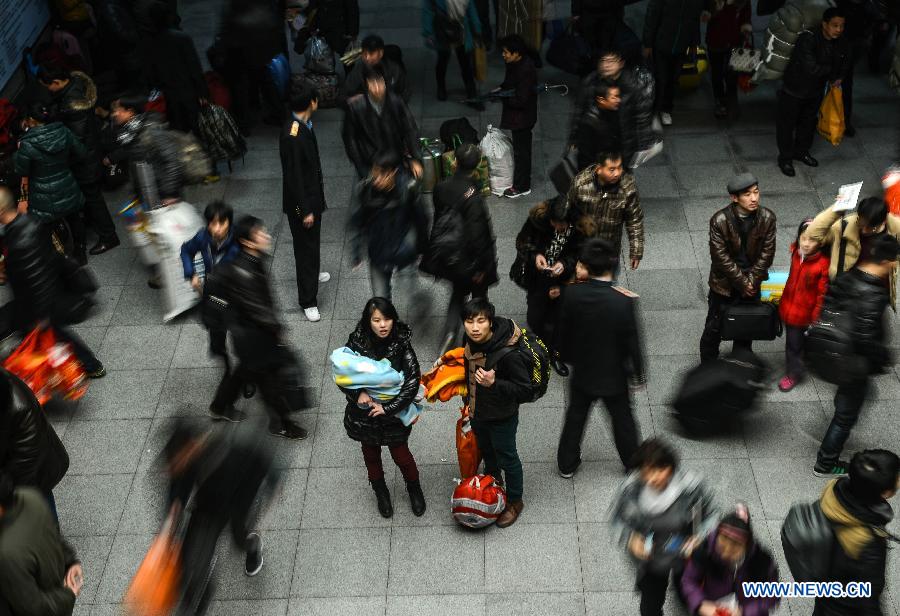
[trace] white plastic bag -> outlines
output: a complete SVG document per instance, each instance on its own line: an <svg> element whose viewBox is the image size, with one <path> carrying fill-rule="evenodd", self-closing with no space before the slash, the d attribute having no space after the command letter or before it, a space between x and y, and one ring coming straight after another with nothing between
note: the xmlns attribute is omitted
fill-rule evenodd
<svg viewBox="0 0 900 616"><path fill-rule="evenodd" d="M174 204L148 212L153 243L159 255L158 270L162 280L164 309L164 321L168 321L191 308L199 302L199 296L184 277L184 271L181 259L181 247L183 243L192 238L205 223L194 207L186 202L179 202Z"/></svg>
<svg viewBox="0 0 900 616"><path fill-rule="evenodd" d="M487 157L489 166L491 192L497 196L501 196L505 190L513 186L514 163L512 142L511 138L500 130L488 125L486 133L480 144L483 155Z"/></svg>

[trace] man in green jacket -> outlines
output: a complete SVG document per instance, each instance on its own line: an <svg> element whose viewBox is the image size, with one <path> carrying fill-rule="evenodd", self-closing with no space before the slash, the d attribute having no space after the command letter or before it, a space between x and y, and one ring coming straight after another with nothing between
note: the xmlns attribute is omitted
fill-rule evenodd
<svg viewBox="0 0 900 616"><path fill-rule="evenodd" d="M14 489L11 477L0 473L0 613L15 616L70 616L73 612L75 601L83 586L83 571L73 549L63 540L46 500L38 490L28 487Z"/></svg>

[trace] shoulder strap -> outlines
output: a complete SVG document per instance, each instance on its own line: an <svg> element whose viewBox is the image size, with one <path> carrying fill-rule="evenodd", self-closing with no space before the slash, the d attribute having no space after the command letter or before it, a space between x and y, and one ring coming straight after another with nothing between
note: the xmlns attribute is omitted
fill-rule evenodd
<svg viewBox="0 0 900 616"><path fill-rule="evenodd" d="M845 233L848 223L845 215L842 215L841 222L841 234L839 248L839 252L837 268L837 276L841 275L844 271L844 268L846 256L846 248L847 242L845 237Z"/></svg>
<svg viewBox="0 0 900 616"><path fill-rule="evenodd" d="M485 360L485 369L492 369L496 367L502 359L517 349L518 342L513 346L506 346L499 350L488 355Z"/></svg>

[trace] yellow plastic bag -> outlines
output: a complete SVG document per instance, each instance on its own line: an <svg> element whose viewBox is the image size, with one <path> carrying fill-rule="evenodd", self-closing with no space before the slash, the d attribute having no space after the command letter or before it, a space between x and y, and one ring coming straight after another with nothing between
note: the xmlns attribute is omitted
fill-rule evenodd
<svg viewBox="0 0 900 616"><path fill-rule="evenodd" d="M818 132L828 141L836 147L841 142L845 131L844 110L841 87L829 86L820 108L818 127Z"/></svg>
<svg viewBox="0 0 900 616"><path fill-rule="evenodd" d="M487 55L485 47L476 44L474 51L474 76L477 81L484 82L487 80Z"/></svg>

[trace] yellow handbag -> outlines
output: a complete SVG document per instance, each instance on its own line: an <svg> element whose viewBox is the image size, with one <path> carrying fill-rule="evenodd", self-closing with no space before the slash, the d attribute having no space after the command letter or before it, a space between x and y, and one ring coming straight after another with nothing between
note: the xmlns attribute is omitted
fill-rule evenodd
<svg viewBox="0 0 900 616"><path fill-rule="evenodd" d="M708 70L709 66L708 54L705 48L697 46L698 47L689 47L686 52L678 82L680 88L686 90L696 89L700 84L702 75Z"/></svg>
<svg viewBox="0 0 900 616"><path fill-rule="evenodd" d="M818 132L828 141L836 147L841 142L845 131L844 110L842 95L842 91L841 87L829 86L828 90L823 100L820 108L818 126Z"/></svg>
<svg viewBox="0 0 900 616"><path fill-rule="evenodd" d="M476 45L474 52L474 76L477 81L484 82L487 80L487 55L485 47L481 45Z"/></svg>

